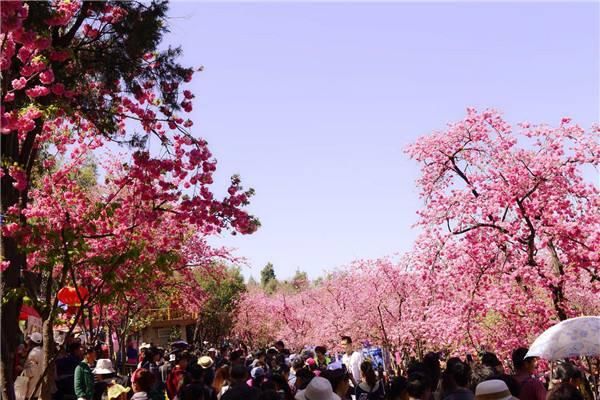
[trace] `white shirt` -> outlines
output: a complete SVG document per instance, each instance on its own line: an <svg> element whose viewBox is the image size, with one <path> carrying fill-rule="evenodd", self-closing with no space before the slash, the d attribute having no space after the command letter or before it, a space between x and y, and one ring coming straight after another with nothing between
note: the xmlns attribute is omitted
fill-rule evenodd
<svg viewBox="0 0 600 400"><path fill-rule="evenodd" d="M342 363L346 366L347 370L351 373L354 379L357 383L360 382L361 376L360 366L363 361L362 353L354 351L349 357L345 352L342 358Z"/></svg>

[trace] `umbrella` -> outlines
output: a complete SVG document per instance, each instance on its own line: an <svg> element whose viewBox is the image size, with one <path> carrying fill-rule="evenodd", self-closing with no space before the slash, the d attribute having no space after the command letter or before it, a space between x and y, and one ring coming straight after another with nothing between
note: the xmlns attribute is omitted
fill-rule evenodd
<svg viewBox="0 0 600 400"><path fill-rule="evenodd" d="M189 345L186 341L182 340L178 340L180 341L176 341L172 343L171 342L171 347L175 347L179 348L184 347L189 347Z"/></svg>
<svg viewBox="0 0 600 400"><path fill-rule="evenodd" d="M544 332L534 341L525 357L540 357L551 361L566 358L578 356L600 356L600 316L587 316L565 320L551 327Z"/></svg>
<svg viewBox="0 0 600 400"><path fill-rule="evenodd" d="M19 320L23 320L27 321L28 317L31 316L38 318L41 318L40 315L34 308L27 305L23 304L20 311Z"/></svg>

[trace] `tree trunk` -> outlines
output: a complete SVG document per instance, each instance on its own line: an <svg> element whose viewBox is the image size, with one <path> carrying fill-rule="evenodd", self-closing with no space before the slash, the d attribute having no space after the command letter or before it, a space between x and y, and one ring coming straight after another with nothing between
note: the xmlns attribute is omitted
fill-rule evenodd
<svg viewBox="0 0 600 400"><path fill-rule="evenodd" d="M25 256L19 252L15 238L3 236L0 239L0 256L2 260L10 263L9 267L1 274L0 293L2 297L0 341L1 350L0 365L0 384L2 388L2 400L14 400L14 362L21 332L18 327L18 321L19 311L22 304L22 294L18 290L21 285L20 272L25 263ZM6 174L2 179L2 206L1 213L4 220L7 208L17 203L18 195Z"/></svg>
<svg viewBox="0 0 600 400"><path fill-rule="evenodd" d="M51 399L53 393L55 389L55 381L56 375L55 366L55 362L56 351L53 334L53 313L51 313L48 318L44 321L42 329L43 339L42 371L45 371L41 378L42 379L41 388L41 399L45 400L47 399Z"/></svg>

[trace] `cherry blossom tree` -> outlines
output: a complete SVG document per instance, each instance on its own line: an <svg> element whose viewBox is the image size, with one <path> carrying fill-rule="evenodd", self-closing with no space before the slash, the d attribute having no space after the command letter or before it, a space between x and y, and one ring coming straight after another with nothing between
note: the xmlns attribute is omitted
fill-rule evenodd
<svg viewBox="0 0 600 400"><path fill-rule="evenodd" d="M218 201L210 189L216 164L205 141L191 134L192 121L182 115L192 110L193 93L181 87L192 78L193 70L177 64L180 49L159 49L160 40L167 29L166 1L140 2L57 1L7 2L2 5L0 39L2 162L1 195L2 229L2 353L0 369L4 398L12 399L12 363L18 338L15 330L22 297L27 292L36 292L36 298L50 300L44 312L51 316L55 308L51 288L67 280L73 283L88 284L87 280L100 279L98 292L123 278L119 271L154 268L152 262L164 260L166 266L179 256L161 251L170 245L176 250L194 230L200 235L207 235L231 228L233 232L252 233L259 223L242 209L252 192L241 190L238 177L233 179L226 198ZM110 142L128 145L132 159L114 171L115 177L94 197L77 187L70 175L79 157ZM35 168L52 168L52 159L39 158L48 151L56 151L69 162L51 176L44 177L37 188L33 175ZM37 293L42 269L47 272L45 292ZM162 230L161 243L151 242Z"/></svg>
<svg viewBox="0 0 600 400"><path fill-rule="evenodd" d="M249 291L242 299L238 331L242 336L256 331L264 342L281 337L295 344L337 344L341 335L348 334L358 341L367 340L392 350L421 357L425 352L443 350L457 356L489 349L506 358L515 347L528 344L547 327L565 318L598 313L600 305L599 253L600 233L600 195L598 187L585 178L584 168L597 168L600 154L598 127L585 130L565 118L557 126L522 124L513 129L496 111L477 112L469 108L465 118L444 130L424 136L408 148L408 154L419 163L422 172L418 182L424 204L418 212L421 232L412 251L397 259L359 260L296 293L277 291L270 295L258 290Z"/></svg>
<svg viewBox="0 0 600 400"><path fill-rule="evenodd" d="M582 168L587 165L597 167L600 154L599 131L597 126L587 131L564 117L558 126L523 124L514 129L495 111L477 112L470 108L464 120L449 125L446 130L422 137L407 152L420 163L422 173L418 183L426 206L419 211L419 223L424 232L415 246L422 269L429 269L431 286L443 287L447 295L466 294L462 325L472 346L482 345L472 330L483 325L484 319L495 320L494 329L503 323L515 332L513 336L525 340L531 333L552 323L579 314L576 306L567 294L585 282L584 289L596 294L600 290L598 248L600 230L599 189L584 179Z"/></svg>

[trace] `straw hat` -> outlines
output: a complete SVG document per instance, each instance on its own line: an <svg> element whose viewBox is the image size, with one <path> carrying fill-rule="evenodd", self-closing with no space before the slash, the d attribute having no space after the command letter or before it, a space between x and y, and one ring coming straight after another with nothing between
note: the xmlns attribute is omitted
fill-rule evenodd
<svg viewBox="0 0 600 400"><path fill-rule="evenodd" d="M117 398L122 394L124 393L128 393L131 389L127 387L127 388L121 385L117 384L114 384L108 388L108 399L112 399Z"/></svg>
<svg viewBox="0 0 600 400"><path fill-rule="evenodd" d="M203 369L207 369L211 367L212 367L213 363L214 363L211 357L207 356L203 356L198 359L198 365L200 365Z"/></svg>

